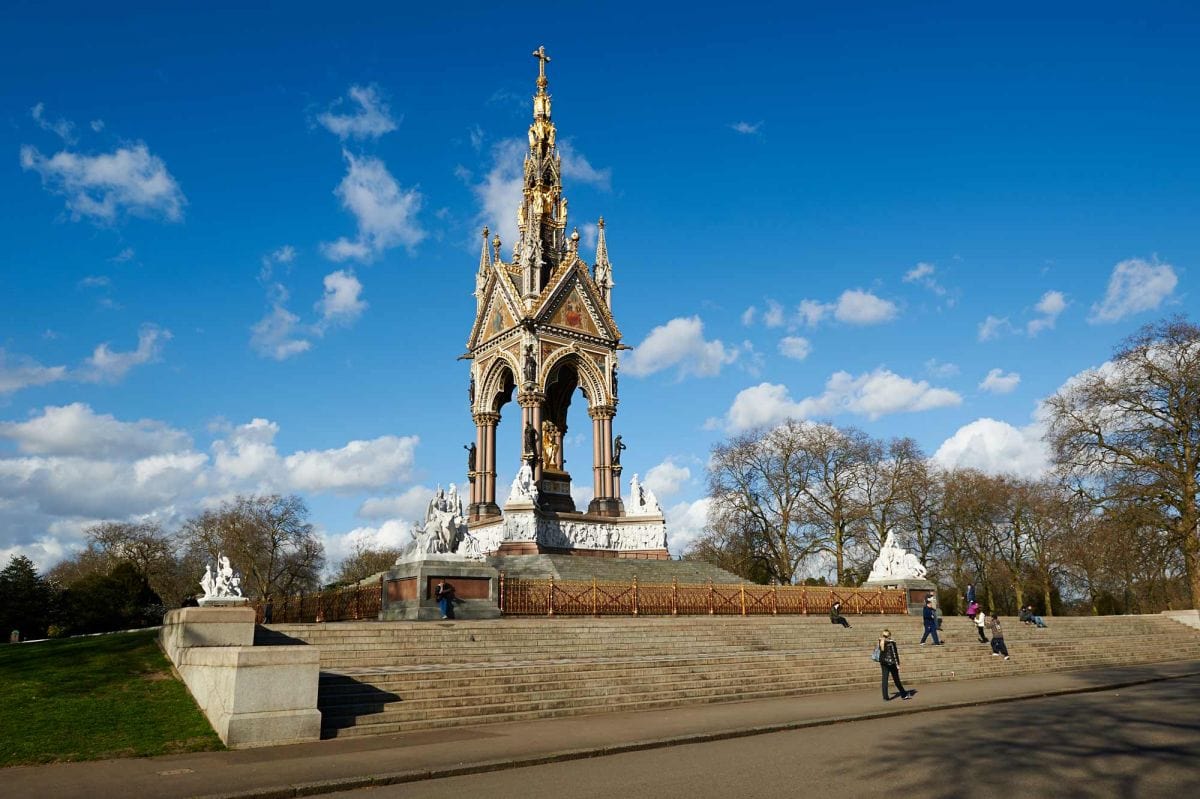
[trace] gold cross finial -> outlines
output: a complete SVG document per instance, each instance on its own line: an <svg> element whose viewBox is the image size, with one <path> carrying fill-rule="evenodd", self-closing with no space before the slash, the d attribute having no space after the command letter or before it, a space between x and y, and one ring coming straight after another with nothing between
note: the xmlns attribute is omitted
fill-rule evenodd
<svg viewBox="0 0 1200 799"><path fill-rule="evenodd" d="M539 70L538 85L544 87L547 82L545 74L545 65L552 59L546 54L544 46L539 46L539 48L531 54L539 60Z"/></svg>

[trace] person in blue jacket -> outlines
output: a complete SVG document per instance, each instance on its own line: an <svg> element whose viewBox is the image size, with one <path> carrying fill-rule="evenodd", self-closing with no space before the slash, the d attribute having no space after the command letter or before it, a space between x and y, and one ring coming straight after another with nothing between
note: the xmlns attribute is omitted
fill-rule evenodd
<svg viewBox="0 0 1200 799"><path fill-rule="evenodd" d="M923 610L924 633L920 641L920 645L925 645L927 638L932 635L934 645L942 645L939 639L937 628L937 615L933 603L932 598L927 598Z"/></svg>

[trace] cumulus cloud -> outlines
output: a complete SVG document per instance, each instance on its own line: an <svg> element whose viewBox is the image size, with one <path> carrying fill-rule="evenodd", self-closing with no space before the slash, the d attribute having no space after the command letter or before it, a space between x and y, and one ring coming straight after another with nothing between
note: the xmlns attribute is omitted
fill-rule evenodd
<svg viewBox="0 0 1200 799"><path fill-rule="evenodd" d="M434 490L425 486L415 485L398 495L383 497L371 497L363 501L357 512L358 517L368 519L422 519L429 503L435 494Z"/></svg>
<svg viewBox="0 0 1200 799"><path fill-rule="evenodd" d="M355 216L358 228L357 236L352 240L345 237L321 245L326 257L334 261L355 260L368 261L390 248L400 245L413 248L427 236L416 218L424 198L416 188L404 190L391 174L382 160L368 156L357 157L344 149L343 154L347 162L347 173L334 192L345 208Z"/></svg>
<svg viewBox="0 0 1200 799"><path fill-rule="evenodd" d="M703 323L698 316L674 318L664 325L655 327L641 344L622 359L622 366L627 373L634 376L645 376L677 366L680 379L685 376L710 377L718 375L722 367L737 360L739 350L725 346L720 340L706 340L703 336Z"/></svg>
<svg viewBox="0 0 1200 799"><path fill-rule="evenodd" d="M784 323L784 314L782 305L774 300L767 300L766 304L767 306L763 314L763 322L766 327L771 328L781 327Z"/></svg>
<svg viewBox="0 0 1200 799"><path fill-rule="evenodd" d="M120 147L110 153L89 155L63 150L48 158L33 146L23 146L20 151L20 163L24 170L38 172L47 190L64 197L73 220L86 217L103 222L113 222L123 213L146 217L161 217L173 222L182 219L186 200L178 184L161 159L150 153L146 145L139 142L133 145Z"/></svg>
<svg viewBox="0 0 1200 799"><path fill-rule="evenodd" d="M25 422L0 422L0 437L13 440L21 454L113 458L136 458L185 450L191 448L191 438L186 434L159 421L146 419L130 422L119 421L112 415L95 413L89 405L79 402L63 406L47 406Z"/></svg>
<svg viewBox="0 0 1200 799"><path fill-rule="evenodd" d="M1174 291L1179 281L1173 267L1169 264L1135 258L1119 262L1112 271L1104 298L1092 307L1089 321L1094 324L1115 322L1128 316L1158 308Z"/></svg>
<svg viewBox="0 0 1200 799"><path fill-rule="evenodd" d="M944 388L934 387L924 380L916 381L896 374L885 368L880 368L856 376L844 371L835 372L827 381L824 393L797 401L792 399L786 385L764 383L745 389L738 393L726 415L724 425L731 433L759 426L776 424L787 418L802 419L848 413L865 416L873 420L885 415L904 412L916 412L959 405L963 399L958 393Z"/></svg>
<svg viewBox="0 0 1200 799"><path fill-rule="evenodd" d="M907 283L914 283L922 286L934 294L940 297L947 294L947 289L939 283L935 276L936 268L932 263L920 262L903 276L903 281Z"/></svg>
<svg viewBox="0 0 1200 799"><path fill-rule="evenodd" d="M349 90L350 102L357 106L348 113L335 113L346 104L344 98L337 99L328 111L319 115L317 119L320 124L343 140L350 139L374 139L396 129L398 124L391 116L389 106L381 99L377 87L352 85Z"/></svg>
<svg viewBox="0 0 1200 799"><path fill-rule="evenodd" d="M758 313L758 309L754 306L750 306L744 310L740 318L743 326L752 326Z"/></svg>
<svg viewBox="0 0 1200 799"><path fill-rule="evenodd" d="M356 320L366 309L367 303L361 299L362 285L351 270L339 270L324 276L324 295L317 305L317 309L322 317L318 324L322 327L333 324L349 324Z"/></svg>
<svg viewBox="0 0 1200 799"><path fill-rule="evenodd" d="M890 321L897 316L898 310L895 303L881 298L869 292L855 289L843 292L833 313L837 320L850 324L861 325L872 325Z"/></svg>
<svg viewBox="0 0 1200 799"><path fill-rule="evenodd" d="M1035 307L1040 316L1027 322L1027 332L1030 337L1034 337L1044 330L1054 329L1058 316L1068 307L1065 295L1059 291L1046 291Z"/></svg>
<svg viewBox="0 0 1200 799"><path fill-rule="evenodd" d="M739 121L728 125L731 129L740 134L747 135L753 135L758 133L762 126L763 122L761 121L754 123L743 121Z"/></svg>
<svg viewBox="0 0 1200 799"><path fill-rule="evenodd" d="M577 151L569 141L562 141L557 144L562 161L562 174L564 181L568 180L581 182L606 191L611 190L611 168L595 168L583 154ZM515 214L515 205L509 212Z"/></svg>
<svg viewBox="0 0 1200 799"><path fill-rule="evenodd" d="M978 341L985 342L997 339L1006 333L1012 332L1014 328L1007 317L997 317L989 314L985 319L978 327Z"/></svg>
<svg viewBox="0 0 1200 799"><path fill-rule="evenodd" d="M779 352L785 357L795 360L804 360L811 352L811 345L808 339L798 336L787 336L780 340L778 346Z"/></svg>
<svg viewBox="0 0 1200 799"><path fill-rule="evenodd" d="M795 322L810 327L815 327L830 316L838 321L847 324L863 326L885 323L896 318L899 311L898 306L893 302L861 289L851 289L843 292L834 303L824 303L811 299L802 299L797 308Z"/></svg>
<svg viewBox="0 0 1200 799"><path fill-rule="evenodd" d="M669 551L678 556L686 552L691 545L702 536L707 525L708 513L712 500L708 496L691 502L681 502L665 508L665 516L667 523Z"/></svg>
<svg viewBox="0 0 1200 799"><path fill-rule="evenodd" d="M1009 423L988 418L981 418L961 427L939 447L933 456L934 461L946 468L974 468L993 475L1011 474L1027 477L1038 477L1046 473L1050 465L1050 453L1042 438L1043 428L1035 423L1022 428L1015 427Z"/></svg>
<svg viewBox="0 0 1200 799"><path fill-rule="evenodd" d="M164 343L172 338L171 332L152 324L144 324L138 333L138 344L136 350L123 352L113 350L107 342L97 346L91 357L87 359L80 373L80 379L89 382L117 382L136 366L148 363L159 359Z"/></svg>
<svg viewBox="0 0 1200 799"><path fill-rule="evenodd" d="M172 524L219 499L238 493L259 492L349 493L400 489L411 475L418 438L390 436L354 441L336 448L280 453L275 445L280 426L262 417L222 431L207 453L196 450L189 435L163 422L149 419L130 421L97 412L84 403L48 407L23 420L0 422L0 438L15 445L10 453L0 446L0 548L45 557L44 567L83 543L83 530L92 523L109 519L158 519ZM415 502L423 489L409 489L397 495Z"/></svg>
<svg viewBox="0 0 1200 799"><path fill-rule="evenodd" d="M941 378L952 377L960 373L960 369L955 363L941 362L935 358L931 358L924 363L926 373L933 377Z"/></svg>
<svg viewBox="0 0 1200 799"><path fill-rule="evenodd" d="M491 149L492 166L481 181L471 188L481 209L477 220L480 225L488 224L509 246L516 241L518 233L516 214L523 197L523 159L526 147L523 141L518 139L505 139L494 144Z"/></svg>
<svg viewBox="0 0 1200 799"><path fill-rule="evenodd" d="M992 368L978 386L982 390L999 394L1006 394L1012 392L1019 384L1021 379L1019 374L1014 372L1005 373L999 368Z"/></svg>
<svg viewBox="0 0 1200 799"><path fill-rule="evenodd" d="M42 130L53 133L60 138L67 144L74 144L76 140L73 134L74 123L65 119L50 120L45 115L45 108L44 103L40 102L30 109L30 115L35 122Z"/></svg>
<svg viewBox="0 0 1200 799"><path fill-rule="evenodd" d="M251 335L250 344L253 350L260 355L281 361L307 351L311 348L311 342L304 336L308 329L301 324L298 316L288 310L283 304L286 300L286 292L277 292L276 300L267 314L251 327Z"/></svg>
<svg viewBox="0 0 1200 799"><path fill-rule="evenodd" d="M653 467L646 473L643 483L648 487L660 498L671 496L679 492L691 477L691 472L689 468L675 464L670 458Z"/></svg>
<svg viewBox="0 0 1200 799"><path fill-rule="evenodd" d="M10 356L4 349L0 347L0 397L32 386L44 385L67 379L69 375L67 366L45 366L30 358L18 355Z"/></svg>

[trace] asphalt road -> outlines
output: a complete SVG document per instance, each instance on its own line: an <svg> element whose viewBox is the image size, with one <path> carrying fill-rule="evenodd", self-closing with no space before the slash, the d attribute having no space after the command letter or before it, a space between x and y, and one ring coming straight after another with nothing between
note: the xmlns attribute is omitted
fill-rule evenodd
<svg viewBox="0 0 1200 799"><path fill-rule="evenodd" d="M358 791L337 795L365 799L475 796L559 799L614 796L623 799L743 798L907 796L1017 799L1023 797L1168 797L1182 799L1200 796L1200 678L1189 678L1108 691L917 714L808 729Z"/></svg>

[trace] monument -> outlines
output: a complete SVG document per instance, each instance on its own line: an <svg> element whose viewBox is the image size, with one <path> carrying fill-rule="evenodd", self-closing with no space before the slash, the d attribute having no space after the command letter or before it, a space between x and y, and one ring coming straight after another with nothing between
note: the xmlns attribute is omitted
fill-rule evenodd
<svg viewBox="0 0 1200 799"><path fill-rule="evenodd" d="M508 259L502 257L503 242L485 228L475 282L476 311L463 359L471 361L468 396L477 437L468 448L470 497L466 516L474 546L483 554L567 553L645 559L667 559L665 520L653 494L640 487L636 509L627 509L621 494L621 452L628 447L612 430L619 403L617 392L618 351L626 348L613 315L614 270L608 256L604 218L598 220L594 262L590 265L581 257L579 231L568 232L568 202L563 194L561 157L557 148L546 69L550 57L541 46L532 55L539 61L520 206L515 209L519 232ZM563 458L563 442L568 433L568 411L579 394L586 401L592 440L591 478L593 497L586 509L577 509L570 490L575 479ZM501 452L497 445L497 430L507 405L515 399L519 412L520 452ZM503 508L497 500L497 467L503 457L518 471Z"/></svg>
<svg viewBox="0 0 1200 799"><path fill-rule="evenodd" d="M886 588L903 588L906 592L907 603L910 615L921 615L926 598L932 597L936 607L937 600L936 585L927 579L927 570L917 557L900 546L896 540L894 531L889 531L864 585Z"/></svg>

